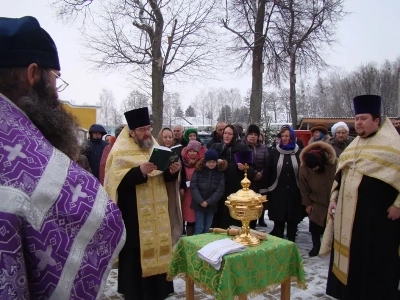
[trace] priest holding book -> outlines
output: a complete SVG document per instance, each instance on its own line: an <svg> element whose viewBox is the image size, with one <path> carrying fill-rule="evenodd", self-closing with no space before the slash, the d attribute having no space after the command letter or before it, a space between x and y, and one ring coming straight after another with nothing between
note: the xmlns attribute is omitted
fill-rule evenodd
<svg viewBox="0 0 400 300"><path fill-rule="evenodd" d="M126 112L125 117L128 124L123 130L110 153L106 164L105 187L111 199L116 202L121 211L126 228L126 243L119 256L118 291L123 294L126 300L138 300L151 299L158 300L165 299L169 294L174 292L173 283L166 280L166 272L172 255L172 247L178 240L182 232L182 215L180 209L179 198L175 188L169 188L169 184L177 180L180 167L180 163L174 162L164 171L157 170L155 165L149 161L150 156L153 146L158 145L152 135L148 108L144 107Z"/></svg>

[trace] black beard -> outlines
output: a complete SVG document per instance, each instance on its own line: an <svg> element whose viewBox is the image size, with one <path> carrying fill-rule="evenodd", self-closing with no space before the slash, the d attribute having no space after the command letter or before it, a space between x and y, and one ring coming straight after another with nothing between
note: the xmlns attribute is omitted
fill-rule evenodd
<svg viewBox="0 0 400 300"><path fill-rule="evenodd" d="M68 156L71 160L76 161L79 157L81 148L78 141L78 134L79 126L74 116L73 116L64 109L58 98L58 94L50 84L47 76L47 72L43 70L41 79L35 86L30 89L27 95L20 98L17 104L25 113L48 141L56 148Z"/></svg>

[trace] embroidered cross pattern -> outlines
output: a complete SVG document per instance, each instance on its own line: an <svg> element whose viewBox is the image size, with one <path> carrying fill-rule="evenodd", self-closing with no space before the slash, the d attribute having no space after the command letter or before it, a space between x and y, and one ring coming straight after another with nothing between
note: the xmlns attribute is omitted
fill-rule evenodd
<svg viewBox="0 0 400 300"><path fill-rule="evenodd" d="M7 158L9 162L14 161L17 157L26 158L28 157L21 151L22 147L22 145L18 144L14 146L16 147L6 146L4 146L4 148L9 154L7 157Z"/></svg>

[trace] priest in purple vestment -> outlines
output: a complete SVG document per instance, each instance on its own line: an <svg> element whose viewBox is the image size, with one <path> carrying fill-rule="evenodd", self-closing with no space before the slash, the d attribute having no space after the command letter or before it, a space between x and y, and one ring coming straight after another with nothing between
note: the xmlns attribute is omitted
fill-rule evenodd
<svg viewBox="0 0 400 300"><path fill-rule="evenodd" d="M60 65L56 47L51 37L32 16L17 19L0 18L0 205L0 299L101 299L108 274L125 241L125 230L120 211L110 199L96 178L76 164L80 149L77 137L78 125L74 118L63 109L58 99L58 93L68 85L60 76Z"/></svg>

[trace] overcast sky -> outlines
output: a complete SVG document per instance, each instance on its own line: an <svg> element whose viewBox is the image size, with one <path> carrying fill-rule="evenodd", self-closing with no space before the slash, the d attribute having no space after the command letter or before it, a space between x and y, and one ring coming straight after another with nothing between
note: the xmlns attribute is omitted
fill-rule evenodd
<svg viewBox="0 0 400 300"><path fill-rule="evenodd" d="M373 61L381 63L386 59L391 61L400 56L400 0L346 0L345 10L352 13L338 25L337 37L340 42L332 49L326 52L325 58L330 65L341 67L349 72L361 64ZM50 0L0 0L1 11L0 16L5 17L19 17L30 15L36 17L42 26L53 38L58 48L61 66L62 78L71 85L59 95L62 100L69 100L76 104L88 103L95 105L103 87L112 91L119 103L128 95L129 91L125 78L120 74L116 73L108 74L104 72L91 72L88 65L82 58L84 48L77 43L79 39L79 23L66 25L56 19L54 13L49 5ZM185 109L195 97L200 90L212 87L239 88L243 97L251 85L250 74L239 78L234 74L223 74L224 80L220 81L211 81L204 83L191 83L186 86L178 86L183 106Z"/></svg>

